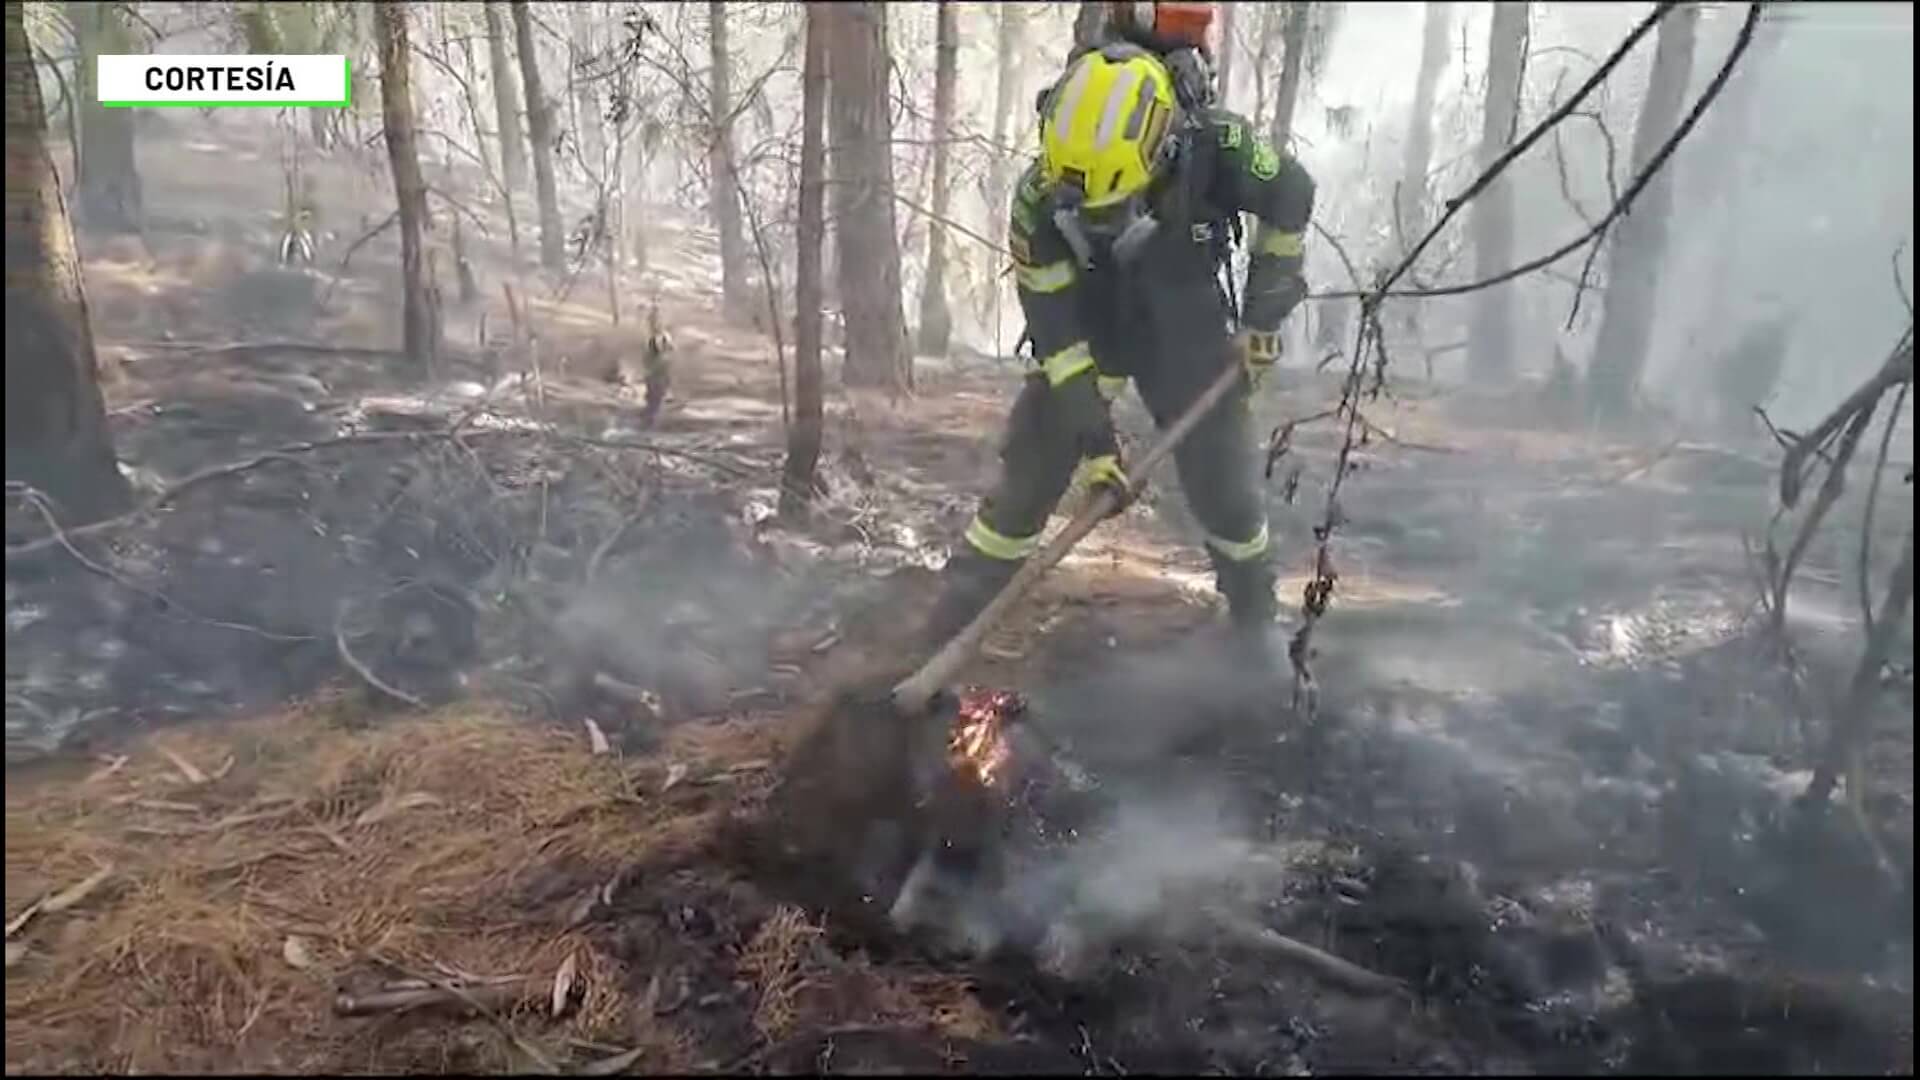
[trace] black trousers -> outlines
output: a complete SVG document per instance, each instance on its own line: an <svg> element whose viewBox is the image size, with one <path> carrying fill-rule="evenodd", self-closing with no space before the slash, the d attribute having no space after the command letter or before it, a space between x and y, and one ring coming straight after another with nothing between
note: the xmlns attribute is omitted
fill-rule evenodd
<svg viewBox="0 0 1920 1080"><path fill-rule="evenodd" d="M1070 484L1079 460L1079 445L1055 412L1058 406L1044 375L1029 375L1011 409L1001 450L1001 474L966 531L966 551L951 563L947 596L937 610L929 635L940 638L963 625L1026 556L1037 550L1039 535ZM1181 487L1192 513L1205 531L1219 589L1231 607L1236 622L1266 623L1275 609L1267 523L1258 478L1258 461L1250 430L1249 395L1245 382L1206 414L1173 453ZM1200 396L1224 364L1238 363L1222 332L1214 331L1221 347L1197 350L1170 362L1165 355L1135 367L1134 382L1155 423L1164 429Z"/></svg>

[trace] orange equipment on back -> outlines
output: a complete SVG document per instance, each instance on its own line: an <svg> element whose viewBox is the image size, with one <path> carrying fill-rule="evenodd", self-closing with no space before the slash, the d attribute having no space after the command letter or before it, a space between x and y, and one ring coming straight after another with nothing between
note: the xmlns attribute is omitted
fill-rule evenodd
<svg viewBox="0 0 1920 1080"><path fill-rule="evenodd" d="M1210 2L1156 2L1154 6L1154 20L1152 29L1155 37L1194 47L1205 47L1209 28L1213 18L1215 5Z"/></svg>

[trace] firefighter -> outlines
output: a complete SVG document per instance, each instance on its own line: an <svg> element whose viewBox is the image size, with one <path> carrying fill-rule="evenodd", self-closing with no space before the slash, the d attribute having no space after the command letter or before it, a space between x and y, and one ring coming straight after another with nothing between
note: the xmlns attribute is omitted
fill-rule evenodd
<svg viewBox="0 0 1920 1080"><path fill-rule="evenodd" d="M655 422L667 396L670 380L670 359L673 348L671 338L661 325L658 304L650 306L648 318L648 333L643 350L642 367L644 386L644 401L642 415L643 426L651 427Z"/></svg>
<svg viewBox="0 0 1920 1080"><path fill-rule="evenodd" d="M1158 425L1170 424L1227 364L1245 363L1245 380L1198 424L1174 454L1182 488L1199 524L1238 639L1265 654L1264 634L1275 613L1270 541L1249 425L1249 391L1280 356L1280 323L1304 296L1303 237L1313 206L1314 183L1301 165L1258 138L1243 117L1214 107L1182 108L1169 67L1158 55L1130 42L1110 42L1077 57L1043 102L1040 155L1024 174L1011 205L1008 242L1034 364L1011 409L1001 448L1001 476L966 529L925 629L926 645L943 642L971 619L1039 546L1042 527L1072 480L1125 485L1109 404L1130 379ZM1243 211L1255 217L1243 304L1233 304L1216 279L1227 250L1223 238Z"/></svg>

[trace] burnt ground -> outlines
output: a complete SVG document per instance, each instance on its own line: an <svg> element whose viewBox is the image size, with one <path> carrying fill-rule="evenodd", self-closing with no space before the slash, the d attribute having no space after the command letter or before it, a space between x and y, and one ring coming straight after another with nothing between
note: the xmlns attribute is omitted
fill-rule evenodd
<svg viewBox="0 0 1920 1080"><path fill-rule="evenodd" d="M780 385L767 340L715 320L712 238L657 206L650 271L630 269L626 319L610 326L597 288L536 307L537 354L505 343L504 239L477 242L487 301L449 307L450 359L440 372L409 373L388 353L397 241L382 235L337 266L363 227L347 208L386 199L378 169L339 158L316 167L333 193L314 273L272 266L273 149L190 120L153 131L144 150L154 222L143 241L86 241L91 297L119 453L148 493L212 467L268 458L195 484L154 515L74 543L8 559L8 919L111 860L120 884L9 935L8 1069L497 1069L527 1066L515 1043L481 1020L326 1016L324 983L355 986L377 950L479 970L550 970L566 948L585 958L586 1002L560 1019L516 1011L499 1028L574 1063L633 1047L638 1070L1100 1072L1911 1072L1912 687L1888 686L1856 817L1804 824L1784 812L1807 778L1804 733L1758 634L1742 537L1766 520L1768 449L1659 438L1620 444L1566 432L1528 387L1496 398L1404 382L1369 414L1381 428L1348 490L1339 593L1317 639L1324 700L1312 719L1291 712L1285 688L1225 659L1193 527L1164 476L1143 504L1100 529L989 643L967 680L1023 691L1034 731L1084 778L1098 810L1010 871L991 901L1026 905L1058 932L1040 946L962 955L938 934L896 932L885 893L766 853L764 837L807 828L779 798L780 762L838 684L896 666L943 554L994 466L991 438L1016 376L1009 368L921 359L918 397L900 404L831 394L823 508L804 528L771 521L780 451ZM233 851L208 849L207 903L301 896L300 920L253 914L209 968L212 935L151 930L155 896L198 895L195 840L127 815L212 810L272 791L326 823L361 821L407 788L421 829L489 838L469 881L422 857L418 892L368 916L345 887L386 834L232 876ZM1852 534L1817 543L1792 614L1813 702L1827 700L1856 646ZM1310 424L1270 487L1287 603L1296 601L1335 434ZM86 986L143 986L172 963L261 1006L199 1015L177 1040L139 1037L180 1002L87 1012ZM670 407L650 429L630 378L638 301L656 298L680 346ZM1227 924L1271 928L1404 983L1406 997L1355 996L1281 961ZM513 774L515 755L596 786L548 814ZM1298 373L1259 404L1273 424L1327 407L1333 383ZM508 717L497 754L458 758L479 713ZM274 954L292 932L315 942L316 966L290 973ZM196 761L235 760L231 774L182 780L163 750ZM9 544L45 533L30 513L9 507ZM611 745L595 756L582 727L590 717ZM327 754L392 757L335 769Z"/></svg>

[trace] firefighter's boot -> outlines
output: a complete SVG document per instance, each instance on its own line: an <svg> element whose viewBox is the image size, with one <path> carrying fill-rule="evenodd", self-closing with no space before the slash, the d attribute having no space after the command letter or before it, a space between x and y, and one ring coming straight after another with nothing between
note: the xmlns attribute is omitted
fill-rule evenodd
<svg viewBox="0 0 1920 1080"><path fill-rule="evenodd" d="M1266 554L1244 560L1231 559L1217 551L1210 551L1215 572L1217 588L1229 607L1229 637L1239 659L1260 672L1278 671L1270 638L1278 608L1275 592L1276 577Z"/></svg>

